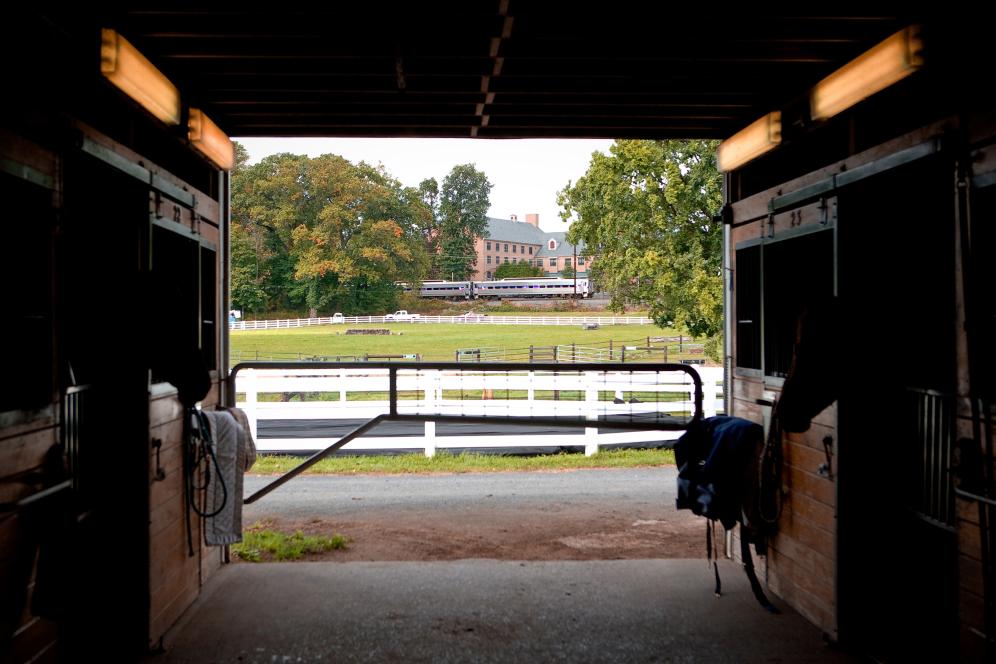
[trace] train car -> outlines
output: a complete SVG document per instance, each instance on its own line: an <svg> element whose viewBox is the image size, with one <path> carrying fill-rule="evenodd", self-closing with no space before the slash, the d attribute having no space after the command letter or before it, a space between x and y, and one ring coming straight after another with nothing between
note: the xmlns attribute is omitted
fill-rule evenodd
<svg viewBox="0 0 996 664"><path fill-rule="evenodd" d="M587 279L571 279L550 277L523 278L482 281L473 282L474 297L484 299L511 298L585 298L589 296L589 284Z"/></svg>
<svg viewBox="0 0 996 664"><path fill-rule="evenodd" d="M472 298L472 282L468 281L436 281L424 281L419 290L419 296L425 298L446 299L459 300ZM405 283L399 283L397 284L404 292L409 293L413 291L412 285Z"/></svg>

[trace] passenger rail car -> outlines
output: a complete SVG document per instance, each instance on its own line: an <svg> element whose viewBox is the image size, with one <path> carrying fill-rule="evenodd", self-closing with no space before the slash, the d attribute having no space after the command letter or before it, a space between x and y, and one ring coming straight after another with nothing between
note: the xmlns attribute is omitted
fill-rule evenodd
<svg viewBox="0 0 996 664"><path fill-rule="evenodd" d="M588 279L540 278L533 279L509 279L473 282L474 290L474 298L488 299L493 298L587 298L589 293Z"/></svg>
<svg viewBox="0 0 996 664"><path fill-rule="evenodd" d="M422 283L419 292L419 296L424 298L447 299L459 300L464 299L471 299L473 295L472 281L426 281ZM413 290L411 285L406 283L399 283L398 285L403 291L407 293Z"/></svg>
<svg viewBox="0 0 996 664"><path fill-rule="evenodd" d="M589 298L589 283L587 279L570 279L550 277L520 278L480 281L425 281L419 289L419 297L426 298L458 300L479 299L520 298ZM396 283L405 293L411 293L413 288L409 283Z"/></svg>

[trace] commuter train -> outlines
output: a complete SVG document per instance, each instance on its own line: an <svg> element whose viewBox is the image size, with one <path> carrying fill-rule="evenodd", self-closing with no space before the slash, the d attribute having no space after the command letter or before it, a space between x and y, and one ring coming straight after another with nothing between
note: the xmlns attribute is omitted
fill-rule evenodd
<svg viewBox="0 0 996 664"><path fill-rule="evenodd" d="M589 298L589 279L573 279L550 277L515 278L479 281L424 281L419 290L419 297L458 300L482 299L517 298ZM405 283L397 283L406 292L412 292L412 285Z"/></svg>

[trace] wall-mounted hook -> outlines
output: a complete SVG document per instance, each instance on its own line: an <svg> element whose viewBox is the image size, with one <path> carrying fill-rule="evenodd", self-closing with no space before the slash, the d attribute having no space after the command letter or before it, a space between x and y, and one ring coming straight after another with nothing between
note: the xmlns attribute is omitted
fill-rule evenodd
<svg viewBox="0 0 996 664"><path fill-rule="evenodd" d="M833 479L832 464L832 452L833 436L827 435L822 440L826 457L826 462L819 465L817 469L817 474L831 480Z"/></svg>
<svg viewBox="0 0 996 664"><path fill-rule="evenodd" d="M161 456L162 440L158 438L153 438L151 443L156 452L156 471L154 477L155 481L162 481L166 478L166 474L161 465Z"/></svg>

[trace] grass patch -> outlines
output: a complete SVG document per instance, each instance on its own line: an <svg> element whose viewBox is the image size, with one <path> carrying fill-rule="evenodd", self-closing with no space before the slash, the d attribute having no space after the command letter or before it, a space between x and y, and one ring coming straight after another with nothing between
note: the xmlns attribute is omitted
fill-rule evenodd
<svg viewBox="0 0 996 664"><path fill-rule="evenodd" d="M298 560L308 554L320 553L332 550L345 549L351 540L339 534L334 534L330 537L318 535L306 535L300 530L290 534L280 532L270 529L271 522L258 522L245 529L242 542L232 545L231 550L239 559L250 562Z"/></svg>
<svg viewBox="0 0 996 664"><path fill-rule="evenodd" d="M456 455L440 451L430 459L419 453L396 455L333 456L320 461L307 470L305 474L365 474L369 473L406 474L541 471L593 468L622 468L671 465L675 463L673 451L669 449L622 449L602 451L590 457L577 453L536 456L507 456L466 453ZM304 459L299 457L260 455L250 472L261 474L282 474L301 463Z"/></svg>

